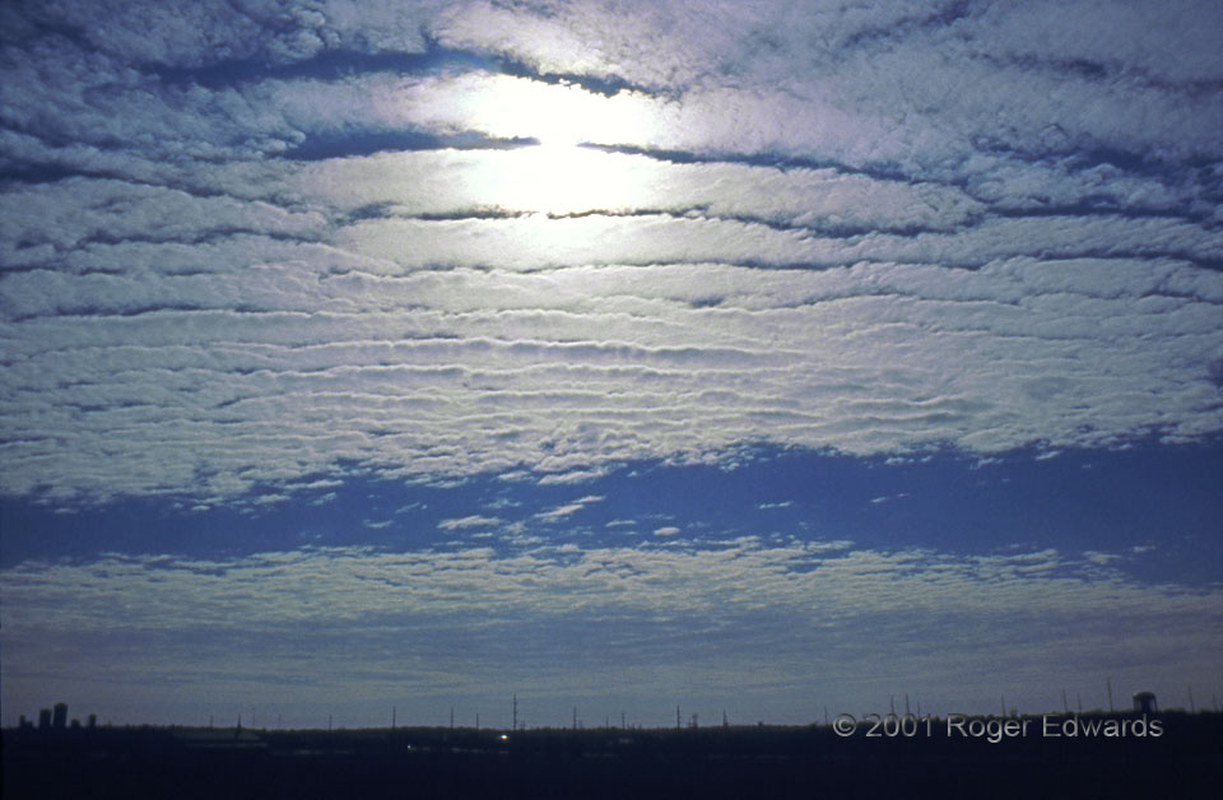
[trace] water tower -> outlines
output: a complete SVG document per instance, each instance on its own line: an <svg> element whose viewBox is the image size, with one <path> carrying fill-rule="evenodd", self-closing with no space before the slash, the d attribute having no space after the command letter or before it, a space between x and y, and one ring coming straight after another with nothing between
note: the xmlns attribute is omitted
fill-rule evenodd
<svg viewBox="0 0 1223 800"><path fill-rule="evenodd" d="M1133 709L1135 713L1150 714L1157 713L1156 695L1152 692L1148 691L1141 691L1133 694Z"/></svg>

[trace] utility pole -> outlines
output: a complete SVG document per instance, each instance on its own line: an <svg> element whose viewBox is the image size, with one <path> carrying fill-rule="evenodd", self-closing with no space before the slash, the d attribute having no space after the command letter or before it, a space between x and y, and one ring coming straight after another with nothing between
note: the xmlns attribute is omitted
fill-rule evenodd
<svg viewBox="0 0 1223 800"><path fill-rule="evenodd" d="M518 707L516 692L513 696L512 731L517 731Z"/></svg>
<svg viewBox="0 0 1223 800"><path fill-rule="evenodd" d="M725 709L723 709L722 714L722 724L723 728L728 728L728 720L727 715Z"/></svg>
<svg viewBox="0 0 1223 800"><path fill-rule="evenodd" d="M451 705L450 710L449 725L450 729L454 729L454 709Z"/></svg>
<svg viewBox="0 0 1223 800"><path fill-rule="evenodd" d="M677 703L676 710L676 729L681 729L681 724L680 707Z"/></svg>
<svg viewBox="0 0 1223 800"><path fill-rule="evenodd" d="M572 728L575 732L577 729L577 719L576 706L574 706L572 712Z"/></svg>
<svg viewBox="0 0 1223 800"><path fill-rule="evenodd" d="M1114 711L1113 699L1111 685L1111 677L1106 678L1106 684L1108 696L1109 705L1110 713Z"/></svg>
<svg viewBox="0 0 1223 800"><path fill-rule="evenodd" d="M397 707L393 705L392 714L392 722L391 729L394 730L396 729L397 717Z"/></svg>
<svg viewBox="0 0 1223 800"><path fill-rule="evenodd" d="M622 730L627 730L626 721L626 717L625 712L626 711L622 710L621 715Z"/></svg>

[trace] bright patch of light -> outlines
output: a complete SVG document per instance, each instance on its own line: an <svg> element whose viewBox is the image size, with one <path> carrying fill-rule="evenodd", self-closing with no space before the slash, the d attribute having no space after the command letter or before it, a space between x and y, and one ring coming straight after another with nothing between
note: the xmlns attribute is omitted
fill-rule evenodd
<svg viewBox="0 0 1223 800"><path fill-rule="evenodd" d="M611 97L589 92L577 86L565 84L550 84L522 78L502 77L485 85L472 100L473 126L496 138L533 138L546 148L570 147L581 143L624 144L642 143L648 140L653 126L651 103L639 95L624 90Z"/></svg>
<svg viewBox="0 0 1223 800"><path fill-rule="evenodd" d="M578 146L541 145L501 153L489 158L473 176L470 188L473 200L479 205L556 215L580 213L597 210L615 213L650 205L650 194L659 170L658 165L645 157L610 153Z"/></svg>
<svg viewBox="0 0 1223 800"><path fill-rule="evenodd" d="M470 126L496 139L533 139L539 143L491 159L469 187L478 204L515 210L551 214L569 214L600 210L615 211L642 206L652 172L643 160L578 145L646 144L651 138L655 112L651 100L624 90L609 98L569 84L550 84L528 79L501 76L484 84L469 97Z"/></svg>

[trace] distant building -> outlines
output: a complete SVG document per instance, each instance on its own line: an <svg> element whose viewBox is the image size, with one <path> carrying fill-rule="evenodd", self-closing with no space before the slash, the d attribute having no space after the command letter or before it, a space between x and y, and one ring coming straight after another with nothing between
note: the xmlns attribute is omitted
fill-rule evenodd
<svg viewBox="0 0 1223 800"><path fill-rule="evenodd" d="M52 713L50 709L41 709L39 713L39 720L38 727L41 729L48 729L51 727L52 717Z"/></svg>
<svg viewBox="0 0 1223 800"><path fill-rule="evenodd" d="M60 702L55 705L52 726L57 729L64 729L67 725L67 712L68 708L66 703Z"/></svg>
<svg viewBox="0 0 1223 800"><path fill-rule="evenodd" d="M1156 699L1156 695L1152 692L1148 691L1141 691L1133 694L1133 710L1137 713L1149 714L1158 712Z"/></svg>
<svg viewBox="0 0 1223 800"><path fill-rule="evenodd" d="M95 713L91 713L88 717L88 728L92 729L96 728L97 717Z"/></svg>

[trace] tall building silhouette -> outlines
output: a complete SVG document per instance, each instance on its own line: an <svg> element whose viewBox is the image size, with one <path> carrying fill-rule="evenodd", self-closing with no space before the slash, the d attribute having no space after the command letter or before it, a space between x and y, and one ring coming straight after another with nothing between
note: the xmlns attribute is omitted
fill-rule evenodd
<svg viewBox="0 0 1223 800"><path fill-rule="evenodd" d="M1133 710L1137 713L1150 714L1158 712L1158 708L1155 694L1149 691L1141 691L1133 694L1132 698L1133 702Z"/></svg>
<svg viewBox="0 0 1223 800"><path fill-rule="evenodd" d="M67 710L68 708L66 703L61 702L55 704L52 724L55 729L64 729L67 725Z"/></svg>

